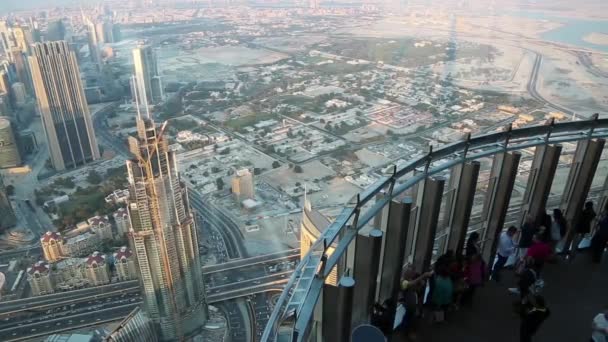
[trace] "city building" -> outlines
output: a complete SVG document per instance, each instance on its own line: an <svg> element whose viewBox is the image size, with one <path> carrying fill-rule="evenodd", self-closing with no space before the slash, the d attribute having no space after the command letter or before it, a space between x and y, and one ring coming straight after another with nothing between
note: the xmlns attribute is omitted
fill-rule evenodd
<svg viewBox="0 0 608 342"><path fill-rule="evenodd" d="M10 93L0 93L0 116L13 117L14 117L14 113L12 109L12 105L11 100Z"/></svg>
<svg viewBox="0 0 608 342"><path fill-rule="evenodd" d="M31 78L30 69L26 59L26 55L18 48L16 47L10 50L9 56L12 64L13 64L15 72L18 82L22 83L26 90L31 90L32 83L31 82Z"/></svg>
<svg viewBox="0 0 608 342"><path fill-rule="evenodd" d="M27 92L24 83L20 82L17 82L11 85L11 92L13 96L13 100L16 106L20 107L24 105L26 105L25 104L27 100Z"/></svg>
<svg viewBox="0 0 608 342"><path fill-rule="evenodd" d="M2 297L3 292L4 294L4 288L6 284L6 277L4 273L0 272L0 300Z"/></svg>
<svg viewBox="0 0 608 342"><path fill-rule="evenodd" d="M10 31L10 26L5 20L1 20L3 21L0 21L0 41L3 51L7 54L14 45L14 41L12 35Z"/></svg>
<svg viewBox="0 0 608 342"><path fill-rule="evenodd" d="M138 275L134 256L131 250L126 247L121 247L121 249L113 255L115 268L119 281L123 281L137 279Z"/></svg>
<svg viewBox="0 0 608 342"><path fill-rule="evenodd" d="M119 208L116 212L113 213L113 217L116 224L117 232L119 238L123 238L123 237L127 236L128 233L130 229L130 222L128 213L127 209L123 208Z"/></svg>
<svg viewBox="0 0 608 342"><path fill-rule="evenodd" d="M158 342L158 335L155 330L154 325L147 314L137 306L129 315L123 319L117 327L106 336L105 341L110 342Z"/></svg>
<svg viewBox="0 0 608 342"><path fill-rule="evenodd" d="M0 216L0 232L1 232L8 228L12 227L18 222L16 217L10 201L7 194L6 189L3 182L2 176L0 176L0 213L3 213Z"/></svg>
<svg viewBox="0 0 608 342"><path fill-rule="evenodd" d="M87 258L85 268L87 277L91 285L96 286L110 283L109 266L106 262L106 256L96 251Z"/></svg>
<svg viewBox="0 0 608 342"><path fill-rule="evenodd" d="M231 183L232 183L231 189L238 201L242 201L248 199L253 199L255 196L255 191L254 187L253 176L251 172L247 169L242 169L237 171L236 171Z"/></svg>
<svg viewBox="0 0 608 342"><path fill-rule="evenodd" d="M139 44L133 51L134 71L135 80L134 87L137 93L132 95L137 97L137 102L143 104L151 104L162 100L163 93L162 86L162 82L159 76L156 55L152 47L148 45Z"/></svg>
<svg viewBox="0 0 608 342"><path fill-rule="evenodd" d="M44 36L44 41L60 41L65 39L66 31L65 25L61 19L56 19L58 20L53 20L48 22L46 32Z"/></svg>
<svg viewBox="0 0 608 342"><path fill-rule="evenodd" d="M112 240L113 236L112 231L112 227L108 218L105 214L104 216L96 216L88 219L87 221L89 224L92 232L98 235L99 239L103 241L104 240Z"/></svg>
<svg viewBox="0 0 608 342"><path fill-rule="evenodd" d="M317 210L312 208L310 201L305 201L300 230L300 251L302 258L306 255L314 243L321 235L324 230L328 228L331 223L324 215ZM326 283L332 285L336 285L338 279L337 268L334 268L326 280ZM334 241L333 245L328 248L328 257L334 250L333 246L338 241Z"/></svg>
<svg viewBox="0 0 608 342"><path fill-rule="evenodd" d="M75 54L64 40L45 43L36 43L33 47L33 55L30 59L37 100L48 143L52 165L58 171L76 167L91 162L100 158L91 118L85 98Z"/></svg>
<svg viewBox="0 0 608 342"><path fill-rule="evenodd" d="M82 258L65 258L60 261L52 264L52 267L54 271L54 282L56 290L66 291L83 288L89 285L90 281L85 273L85 269L86 259Z"/></svg>
<svg viewBox="0 0 608 342"><path fill-rule="evenodd" d="M21 165L21 160L20 153L15 137L12 124L10 120L6 117L0 117L0 169L5 168L15 167Z"/></svg>
<svg viewBox="0 0 608 342"><path fill-rule="evenodd" d="M12 30L15 41L16 46L22 53L26 54L30 54L30 47L31 41L28 40L28 38L31 38L31 33L29 32L29 28L25 27L13 27Z"/></svg>
<svg viewBox="0 0 608 342"><path fill-rule="evenodd" d="M98 70L100 70L102 62L101 58L101 54L99 44L101 43L98 36L97 27L95 23L89 19L86 19L87 35L87 39L89 51L89 55L92 62L97 66Z"/></svg>
<svg viewBox="0 0 608 342"><path fill-rule="evenodd" d="M47 231L40 239L44 257L48 262L54 262L62 259L66 254L63 246L64 242L62 235L58 232Z"/></svg>
<svg viewBox="0 0 608 342"><path fill-rule="evenodd" d="M11 88L11 86L8 72L5 70L0 70L0 93L5 93L10 94Z"/></svg>
<svg viewBox="0 0 608 342"><path fill-rule="evenodd" d="M105 334L102 328L91 332L83 333L73 333L53 334L48 336L43 342L100 342L105 341Z"/></svg>
<svg viewBox="0 0 608 342"><path fill-rule="evenodd" d="M186 336L196 333L207 321L207 311L199 252L198 234L190 208L186 189L181 184L174 151L169 150L167 141L163 136L164 126L159 129L149 117L144 118L139 116L137 120L138 137L129 137L129 146L135 158L127 161L130 196L128 207L131 224L130 238L138 263L144 305L148 314L159 330L160 339L166 341L182 340Z"/></svg>
<svg viewBox="0 0 608 342"><path fill-rule="evenodd" d="M51 269L48 263L43 261L39 261L31 267L27 269L27 280L30 286L33 295L35 296L49 294L54 292L53 281L51 277Z"/></svg>
<svg viewBox="0 0 608 342"><path fill-rule="evenodd" d="M74 257L81 257L94 252L97 248L101 240L97 234L87 231L87 232L71 237L65 239L63 247L65 254Z"/></svg>
<svg viewBox="0 0 608 342"><path fill-rule="evenodd" d="M114 191L107 196L105 198L105 202L108 203L117 204L126 203L127 200L129 196L129 192L128 189L119 189Z"/></svg>

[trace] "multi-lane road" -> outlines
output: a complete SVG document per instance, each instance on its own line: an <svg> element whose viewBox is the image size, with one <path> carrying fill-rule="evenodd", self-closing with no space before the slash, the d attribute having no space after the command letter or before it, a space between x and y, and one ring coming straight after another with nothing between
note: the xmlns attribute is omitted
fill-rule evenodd
<svg viewBox="0 0 608 342"><path fill-rule="evenodd" d="M0 308L0 335L9 337L15 341L34 337L44 331L44 335L73 329L84 326L99 324L120 319L141 302L139 285L136 280L114 284L4 302ZM218 283L207 287L207 300L208 304L223 303L229 300L253 295L269 291L280 291L291 275L291 270L297 261L297 257L290 251L258 257L252 261L240 260L240 267L235 267L235 262L230 263L226 270L221 270L213 265L210 274ZM229 305L225 308L238 316L238 308L234 305ZM234 325L247 324L243 321L235 319ZM91 312L101 312L105 315L95 315ZM287 255L282 258L277 258L281 254Z"/></svg>

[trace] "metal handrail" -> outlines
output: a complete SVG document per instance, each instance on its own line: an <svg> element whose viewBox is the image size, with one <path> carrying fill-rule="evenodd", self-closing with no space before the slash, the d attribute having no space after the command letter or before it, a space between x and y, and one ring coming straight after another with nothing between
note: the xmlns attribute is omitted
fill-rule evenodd
<svg viewBox="0 0 608 342"><path fill-rule="evenodd" d="M292 339L299 342L305 338L309 330L313 312L325 279L337 264L360 229L376 216L390 201L426 178L465 162L491 156L500 153L525 149L542 145L558 144L596 138L608 138L608 119L599 119L596 113L591 120L556 123L552 120L544 125L532 126L513 130L510 125L502 132L487 134L474 137L467 136L465 140L444 146L435 150L431 149L426 155L410 162L401 168L394 167L391 175L383 177L356 196L356 201L344 209L313 244L296 268L277 302L260 341L273 341L278 333L280 324L289 317L295 320ZM380 192L385 195L368 208L363 210ZM326 251L340 236L332 254L328 256ZM312 276L306 276L306 270L316 270ZM396 182L407 175L412 175L400 184ZM290 300L297 296L304 296L301 300ZM415 173L416 169L424 172Z"/></svg>

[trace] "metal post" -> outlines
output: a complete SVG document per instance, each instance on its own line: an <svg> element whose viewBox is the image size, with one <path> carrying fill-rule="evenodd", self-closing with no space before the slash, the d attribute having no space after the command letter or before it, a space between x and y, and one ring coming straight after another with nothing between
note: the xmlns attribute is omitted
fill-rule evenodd
<svg viewBox="0 0 608 342"><path fill-rule="evenodd" d="M431 264L433 248L442 198L445 179L438 176L438 178L426 178L418 188L417 201L417 205L418 209L417 216L416 232L414 237L413 264L418 272L422 272L428 270Z"/></svg>
<svg viewBox="0 0 608 342"><path fill-rule="evenodd" d="M375 298L378 271L382 238L382 231L378 229L372 229L367 236L359 234L356 238L356 247L354 265L354 278L356 283L354 289L354 296L359 304L353 307L352 323L354 327L360 324L369 322L369 318Z"/></svg>
<svg viewBox="0 0 608 342"><path fill-rule="evenodd" d="M322 323L323 327L323 341L348 341L351 333L351 326L353 303L353 295L355 284L354 278L346 276L341 278L337 287L332 285L325 284L323 291L324 298L323 319Z"/></svg>
<svg viewBox="0 0 608 342"><path fill-rule="evenodd" d="M508 153L501 153L494 156L490 177L490 182L484 203L484 214L485 228L483 238L482 256L489 264L493 263L499 235L502 230L512 193L521 157L521 153L517 152L510 152Z"/></svg>
<svg viewBox="0 0 608 342"><path fill-rule="evenodd" d="M400 201L391 201L389 205L387 229L384 240L383 261L380 272L380 279L378 295L378 302L382 303L387 299L391 299L396 300L399 288L399 284L404 257L406 254L405 242L409 225L409 219L412 203L412 198L406 198Z"/></svg>
<svg viewBox="0 0 608 342"><path fill-rule="evenodd" d="M527 184L522 203L521 215L519 221L521 226L523 224L527 215L531 215L535 218L537 222L540 222L541 216L545 214L547 201L559 160L562 148L562 145L544 145L536 147Z"/></svg>
<svg viewBox="0 0 608 342"><path fill-rule="evenodd" d="M448 226L450 230L447 246L448 249L454 251L456 256L462 254L464 243L474 201L480 167L480 163L476 161L461 164L453 168L449 183L449 188L455 192L452 195L451 201L447 202L449 206L449 211Z"/></svg>
<svg viewBox="0 0 608 342"><path fill-rule="evenodd" d="M564 208L564 216L568 223L568 232L565 244L566 251L572 240L574 231L585 202L602 153L603 148L605 143L605 139L591 139L578 142L562 198L561 207Z"/></svg>
<svg viewBox="0 0 608 342"><path fill-rule="evenodd" d="M600 197L598 206L598 210L603 213L608 214L607 208L608 204L608 174L604 182Z"/></svg>

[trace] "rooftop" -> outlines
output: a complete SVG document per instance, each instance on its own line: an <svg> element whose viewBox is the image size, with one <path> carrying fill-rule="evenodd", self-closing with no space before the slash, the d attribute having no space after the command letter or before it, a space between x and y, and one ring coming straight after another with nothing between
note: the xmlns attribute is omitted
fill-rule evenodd
<svg viewBox="0 0 608 342"><path fill-rule="evenodd" d="M86 262L87 262L88 265L98 264L102 264L105 263L105 255L97 251L96 251L88 257Z"/></svg>
<svg viewBox="0 0 608 342"><path fill-rule="evenodd" d="M48 231L41 237L41 241L44 242L49 242L52 240L61 240L62 238L61 233Z"/></svg>

